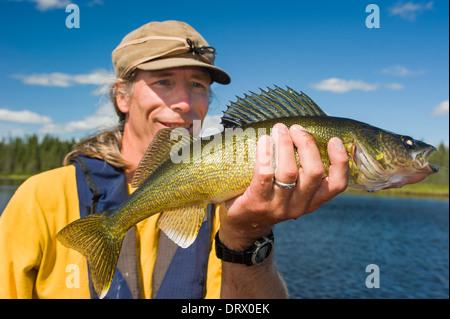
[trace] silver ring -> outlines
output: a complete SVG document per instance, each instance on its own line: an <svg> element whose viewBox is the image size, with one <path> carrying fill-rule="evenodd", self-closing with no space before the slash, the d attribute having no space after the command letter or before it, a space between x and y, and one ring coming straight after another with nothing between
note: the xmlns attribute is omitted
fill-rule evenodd
<svg viewBox="0 0 450 319"><path fill-rule="evenodd" d="M296 186L296 182L292 183L293 184L288 184L280 182L274 178L274 184L275 184L280 187L286 189L291 189L295 187Z"/></svg>

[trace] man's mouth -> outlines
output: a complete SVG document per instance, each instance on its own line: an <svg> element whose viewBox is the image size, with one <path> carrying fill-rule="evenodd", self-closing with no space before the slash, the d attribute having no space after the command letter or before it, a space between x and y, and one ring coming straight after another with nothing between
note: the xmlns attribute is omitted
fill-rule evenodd
<svg viewBox="0 0 450 319"><path fill-rule="evenodd" d="M191 133L192 133L193 127L192 123L161 123L165 126L172 129L177 128L182 128L186 129Z"/></svg>

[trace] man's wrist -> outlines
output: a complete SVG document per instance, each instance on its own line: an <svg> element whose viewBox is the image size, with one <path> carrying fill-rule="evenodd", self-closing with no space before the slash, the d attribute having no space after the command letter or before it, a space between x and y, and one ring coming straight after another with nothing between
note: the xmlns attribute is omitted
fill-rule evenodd
<svg viewBox="0 0 450 319"><path fill-rule="evenodd" d="M237 230L232 227L228 227L224 225L221 225L218 234L220 241L230 249L238 251L242 251L246 250L252 246L259 238L269 235L272 231L273 227L272 226L258 229L245 230Z"/></svg>
<svg viewBox="0 0 450 319"><path fill-rule="evenodd" d="M241 250L237 250L231 249L224 244L221 240L219 236L220 232L216 232L215 241L216 256L220 259L226 262L231 262L229 263L248 265L246 266L258 265L262 263L268 259L272 254L274 246L274 236L272 231L267 235L263 236L254 241L252 245L247 249Z"/></svg>

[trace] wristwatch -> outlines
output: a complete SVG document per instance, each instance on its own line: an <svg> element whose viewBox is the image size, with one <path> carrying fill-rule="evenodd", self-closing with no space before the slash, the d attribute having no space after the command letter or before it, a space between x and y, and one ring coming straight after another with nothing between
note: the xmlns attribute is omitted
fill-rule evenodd
<svg viewBox="0 0 450 319"><path fill-rule="evenodd" d="M215 242L216 256L223 261L240 264L244 264L248 266L256 265L261 263L267 259L270 255L273 249L274 243L274 236L272 230L270 234L259 239L254 243L252 247L244 251L235 251L228 248L220 241L219 236L217 231L215 238Z"/></svg>

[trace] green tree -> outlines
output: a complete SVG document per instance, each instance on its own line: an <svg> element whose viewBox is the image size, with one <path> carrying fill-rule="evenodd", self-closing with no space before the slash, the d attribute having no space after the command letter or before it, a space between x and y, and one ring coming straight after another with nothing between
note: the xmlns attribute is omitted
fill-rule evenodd
<svg viewBox="0 0 450 319"><path fill-rule="evenodd" d="M74 139L69 141L46 135L41 139L36 135L30 135L32 136L18 137L0 140L0 173L13 174L33 174L58 167L62 165L62 161L64 157L72 148L76 143Z"/></svg>

